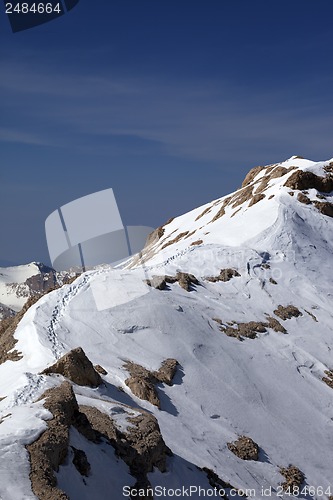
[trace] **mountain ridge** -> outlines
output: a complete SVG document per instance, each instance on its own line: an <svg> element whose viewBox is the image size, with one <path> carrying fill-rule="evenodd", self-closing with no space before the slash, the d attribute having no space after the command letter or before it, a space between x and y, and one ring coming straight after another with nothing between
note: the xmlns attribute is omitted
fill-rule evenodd
<svg viewBox="0 0 333 500"><path fill-rule="evenodd" d="M333 425L331 375L332 371L332 271L333 219L316 208L316 201L332 204L332 193L324 193L315 187L299 185L303 174L292 180L293 174L300 171L331 179L331 161L317 163L293 157L285 162L261 168L249 175L244 186L246 197L240 190L169 221L154 232L141 253L117 268L105 267L82 274L74 282L44 296L24 314L14 333L19 360L0 363L0 455L4 479L0 485L0 495L6 500L21 498L48 498L30 483L30 445L41 449L53 426L48 423L55 411L45 399L53 388L61 401L62 384L69 384L80 412L84 413L93 429L103 430L108 442L92 442L77 427L77 421L69 419L64 430L67 436L61 457L51 467L56 482L55 499L65 495L73 500L89 498L107 499L111 490L120 499L128 486L136 489L202 487L207 491L214 484L224 489L225 498L241 498L242 491L250 498L265 498L263 489L270 490L270 497L279 498L288 485L301 487L301 498L327 499L333 495L331 466ZM142 419L147 413L154 418L148 425L157 432L156 423L164 443L171 453L162 456L166 467L160 470L152 464L148 470L116 454L117 440L111 432L122 433L128 454L133 453L131 432L132 418ZM48 373L53 365L79 346L103 379L96 389L79 385L60 373ZM156 378L167 360L173 360L174 373L169 382ZM81 450L90 466L78 472L74 449ZM147 450L151 434L145 433L135 447ZM259 194L266 196L250 205L252 198ZM281 175L264 179L277 168ZM310 202L298 199L301 192ZM256 192L262 183L267 184L261 192ZM200 498L197 489L191 498Z"/></svg>

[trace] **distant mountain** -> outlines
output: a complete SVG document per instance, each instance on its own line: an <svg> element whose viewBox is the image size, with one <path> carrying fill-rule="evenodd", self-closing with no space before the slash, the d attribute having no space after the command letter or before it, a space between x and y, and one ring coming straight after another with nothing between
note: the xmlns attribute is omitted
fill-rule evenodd
<svg viewBox="0 0 333 500"><path fill-rule="evenodd" d="M333 294L332 286L333 252L333 160L317 163L294 156L285 162L251 169L239 190L169 221L151 234L143 251L119 268L105 267L86 272L69 285L62 286L0 324L0 432L0 460L1 466L0 499L13 500L24 498L109 500L129 497L132 488L132 498L153 498L174 496L198 499L205 497L244 498L332 498ZM30 278L22 273L22 282Z"/></svg>
<svg viewBox="0 0 333 500"><path fill-rule="evenodd" d="M60 286L75 274L70 272L57 272L53 269L41 263L34 262L26 265L0 268L0 320L12 315L21 310L23 306L30 297L43 294L56 286Z"/></svg>

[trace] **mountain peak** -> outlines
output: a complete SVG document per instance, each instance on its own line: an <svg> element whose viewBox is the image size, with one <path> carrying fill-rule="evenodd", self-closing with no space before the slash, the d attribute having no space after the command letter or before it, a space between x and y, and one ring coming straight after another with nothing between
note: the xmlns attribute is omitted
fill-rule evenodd
<svg viewBox="0 0 333 500"><path fill-rule="evenodd" d="M249 171L239 189L229 195L222 197L179 217L172 219L151 234L141 254L131 261L131 266L143 263L153 265L158 262L164 262L182 252L190 251L195 246L216 244L234 247L249 244L260 247L262 238L269 231L276 236L275 241L282 241L276 231L291 233L296 230L292 222L297 215L314 229L319 227L322 216L333 217L333 198L330 194L333 190L333 160L314 162L295 155L283 162L262 166L256 166ZM329 229L332 233L332 223Z"/></svg>

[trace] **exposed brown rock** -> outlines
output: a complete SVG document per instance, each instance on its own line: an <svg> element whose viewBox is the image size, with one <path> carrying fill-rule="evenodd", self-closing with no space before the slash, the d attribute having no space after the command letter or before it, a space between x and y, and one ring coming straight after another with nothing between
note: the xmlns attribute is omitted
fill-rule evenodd
<svg viewBox="0 0 333 500"><path fill-rule="evenodd" d="M272 329L276 332L287 333L287 331L276 318L270 317L272 316L267 316L268 321L267 326L268 327Z"/></svg>
<svg viewBox="0 0 333 500"><path fill-rule="evenodd" d="M154 275L153 277L144 281L151 287L159 290L163 290L167 287L165 277L161 276Z"/></svg>
<svg viewBox="0 0 333 500"><path fill-rule="evenodd" d="M144 281L148 284L148 285L156 289L161 290L165 290L168 284L172 284L176 282L183 288L187 291L191 291L193 289L193 285L199 284L199 282L195 276L191 274L187 273L178 272L175 277L166 275L167 276L159 276L155 275L151 278Z"/></svg>
<svg viewBox="0 0 333 500"><path fill-rule="evenodd" d="M257 203L263 199L264 199L266 195L262 193L260 194L255 194L252 198L249 203L249 207L250 207Z"/></svg>
<svg viewBox="0 0 333 500"><path fill-rule="evenodd" d="M237 207L245 202L249 200L251 200L253 192L253 188L252 186L248 186L244 188L243 188L236 192L232 199L230 203L232 207L233 208Z"/></svg>
<svg viewBox="0 0 333 500"><path fill-rule="evenodd" d="M98 364L94 366L94 369L99 373L103 375L107 375L108 372L100 365Z"/></svg>
<svg viewBox="0 0 333 500"><path fill-rule="evenodd" d="M162 362L161 366L158 371L156 371L152 372L153 377L154 377L159 381L168 385L172 385L172 381L175 374L177 370L178 362L176 359L172 358L168 358Z"/></svg>
<svg viewBox="0 0 333 500"><path fill-rule="evenodd" d="M193 289L193 285L198 285L199 283L198 279L192 274L180 272L179 271L176 275L179 285L187 291L189 292Z"/></svg>
<svg viewBox="0 0 333 500"><path fill-rule="evenodd" d="M221 325L222 325L223 322L222 321L220 318L215 317L211 319L216 322Z"/></svg>
<svg viewBox="0 0 333 500"><path fill-rule="evenodd" d="M204 240L201 239L197 240L191 243L191 246L201 245L203 242L203 241Z"/></svg>
<svg viewBox="0 0 333 500"><path fill-rule="evenodd" d="M325 372L326 377L323 377L322 380L325 383L331 388L333 389L333 370L325 370L324 374Z"/></svg>
<svg viewBox="0 0 333 500"><path fill-rule="evenodd" d="M286 480L282 484L281 486L283 487L284 491L288 491L288 490L292 492L293 488L299 488L302 484L304 480L304 475L296 466L290 465L286 468L280 468L280 473L284 476Z"/></svg>
<svg viewBox="0 0 333 500"><path fill-rule="evenodd" d="M188 239L189 238L195 234L196 230L193 230L193 231L187 234L184 239Z"/></svg>
<svg viewBox="0 0 333 500"><path fill-rule="evenodd" d="M176 243L186 236L189 232L190 231L184 231L186 232L179 233L174 239L170 240L161 247L161 249L163 249L175 243Z"/></svg>
<svg viewBox="0 0 333 500"><path fill-rule="evenodd" d="M257 461L259 457L259 446L250 438L246 436L240 436L237 441L231 443L227 443L228 448L233 453L239 458L243 460L252 460Z"/></svg>
<svg viewBox="0 0 333 500"><path fill-rule="evenodd" d="M328 173L333 173L333 162L332 162L328 163L328 164L324 166L324 170Z"/></svg>
<svg viewBox="0 0 333 500"><path fill-rule="evenodd" d="M91 362L87 357L82 348L80 347L72 350L59 359L54 365L45 369L42 373L45 374L58 373L69 379L73 382L79 385L84 386L96 387L102 383L102 380L100 376L94 368Z"/></svg>
<svg viewBox="0 0 333 500"><path fill-rule="evenodd" d="M129 387L132 393L140 399L145 400L149 402L158 408L160 408L160 401L156 390L154 385L148 377L135 376L131 375L130 377L125 380L125 384Z"/></svg>
<svg viewBox="0 0 333 500"><path fill-rule="evenodd" d="M314 201L314 206L324 215L331 217L333 217L333 204L329 202L324 202Z"/></svg>
<svg viewBox="0 0 333 500"><path fill-rule="evenodd" d="M230 326L220 326L220 330L228 336L237 338L239 340L243 340L244 336L246 338L254 339L257 337L257 333L265 333L267 330L267 323L251 321L247 323L236 323L237 328Z"/></svg>
<svg viewBox="0 0 333 500"><path fill-rule="evenodd" d="M313 188L325 193L330 193L333 189L333 177L329 175L322 177L308 171L296 170L287 180L284 186L288 187L295 190L305 190Z"/></svg>
<svg viewBox="0 0 333 500"><path fill-rule="evenodd" d="M78 411L78 407L76 399L71 386L69 382L64 382L61 386L48 390L43 394L42 399L46 399L44 405L52 414L54 418L47 422L48 428L35 442L25 447L29 451L31 467L30 478L34 494L41 500L67 500L68 496L57 487L57 482L54 471L58 471L59 465L63 463L67 455L69 440L69 427L75 422L75 415Z"/></svg>
<svg viewBox="0 0 333 500"><path fill-rule="evenodd" d="M243 340L245 338L255 339L258 333L265 333L267 330L267 328L271 328L276 332L287 333L286 329L280 324L278 320L268 315L267 316L267 322L262 322L252 321L245 323L232 323L227 326L220 326L220 330L228 336L236 338L239 340Z"/></svg>
<svg viewBox="0 0 333 500"><path fill-rule="evenodd" d="M308 204L307 205L312 203L310 199L306 195L301 192L299 192L297 198L298 201L304 204Z"/></svg>
<svg viewBox="0 0 333 500"><path fill-rule="evenodd" d="M277 285L276 279L275 281L271 276L269 279L269 282L272 284Z"/></svg>
<svg viewBox="0 0 333 500"><path fill-rule="evenodd" d="M9 352L14 348L17 341L14 337L14 334L22 318L29 308L39 300L40 296L34 296L29 298L24 306L20 312L14 316L1 321L0 324L0 364L1 364L8 360L17 361L22 358L22 355L16 350Z"/></svg>
<svg viewBox="0 0 333 500"><path fill-rule="evenodd" d="M144 248L153 245L159 241L162 237L164 234L165 230L163 226L161 226L157 228L148 235Z"/></svg>
<svg viewBox="0 0 333 500"><path fill-rule="evenodd" d="M127 419L131 426L124 432L118 429L110 417L93 407L87 406L80 406L80 411L85 414L91 427L100 438L106 438L115 449L117 454L130 468L131 474L135 476L138 480L143 480L148 472L152 472L153 468L156 467L162 472L166 472L166 457L172 454L170 450L165 444L156 418L152 415L146 412L134 417Z"/></svg>
<svg viewBox="0 0 333 500"><path fill-rule="evenodd" d="M247 174L242 184L242 187L244 187L251 183L254 179L265 167L263 166L259 166L252 168Z"/></svg>
<svg viewBox="0 0 333 500"><path fill-rule="evenodd" d="M225 215L225 208L223 205L216 214L211 221L211 222L215 222L218 219Z"/></svg>
<svg viewBox="0 0 333 500"><path fill-rule="evenodd" d="M277 309L275 311L274 309L274 314L279 317L283 320L291 319L293 317L298 317L302 315L301 311L295 306L291 305L285 306L279 305Z"/></svg>
<svg viewBox="0 0 333 500"><path fill-rule="evenodd" d="M200 214L196 217L195 221L199 220L201 218L210 211L212 207L210 206L208 207Z"/></svg>
<svg viewBox="0 0 333 500"><path fill-rule="evenodd" d="M160 408L160 401L155 386L158 382L165 383L172 386L172 380L176 372L178 361L172 358L164 360L159 370L151 372L144 367L135 363L129 361L124 364L124 368L130 373L130 377L125 380L125 384L130 388L133 394L139 398L147 401Z"/></svg>
<svg viewBox="0 0 333 500"><path fill-rule="evenodd" d="M239 277L241 276L239 272L235 269L229 268L225 268L227 269L221 269L220 274L217 276L206 277L205 279L208 281L213 282L223 281L224 282L230 281L233 277Z"/></svg>
<svg viewBox="0 0 333 500"><path fill-rule="evenodd" d="M223 200L223 202L222 205L218 211L210 222L210 223L214 222L220 218L225 215L225 208L229 203L233 197L231 196ZM219 200L217 204L221 202Z"/></svg>

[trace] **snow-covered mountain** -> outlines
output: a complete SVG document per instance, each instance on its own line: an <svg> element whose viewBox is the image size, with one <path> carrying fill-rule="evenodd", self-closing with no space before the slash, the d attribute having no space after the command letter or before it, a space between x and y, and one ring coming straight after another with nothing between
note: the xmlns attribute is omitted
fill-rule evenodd
<svg viewBox="0 0 333 500"><path fill-rule="evenodd" d="M51 268L40 263L33 262L25 265L2 268L0 266L0 320L12 316L16 313L21 310L24 305L29 298L36 295L41 295L56 286L60 286L71 277L75 275L74 273L62 272L60 273Z"/></svg>
<svg viewBox="0 0 333 500"><path fill-rule="evenodd" d="M0 497L4 500L31 499L119 499L129 497L129 487L135 487L132 498L152 498L177 496L183 498L218 497L218 490L229 498L264 498L271 497L327 499L332 496L333 430L333 318L332 281L333 219L333 160L317 163L294 156L283 163L251 169L239 191L169 221L151 234L143 251L120 268L101 268L84 273L72 283L46 295L0 330L0 471Z"/></svg>

